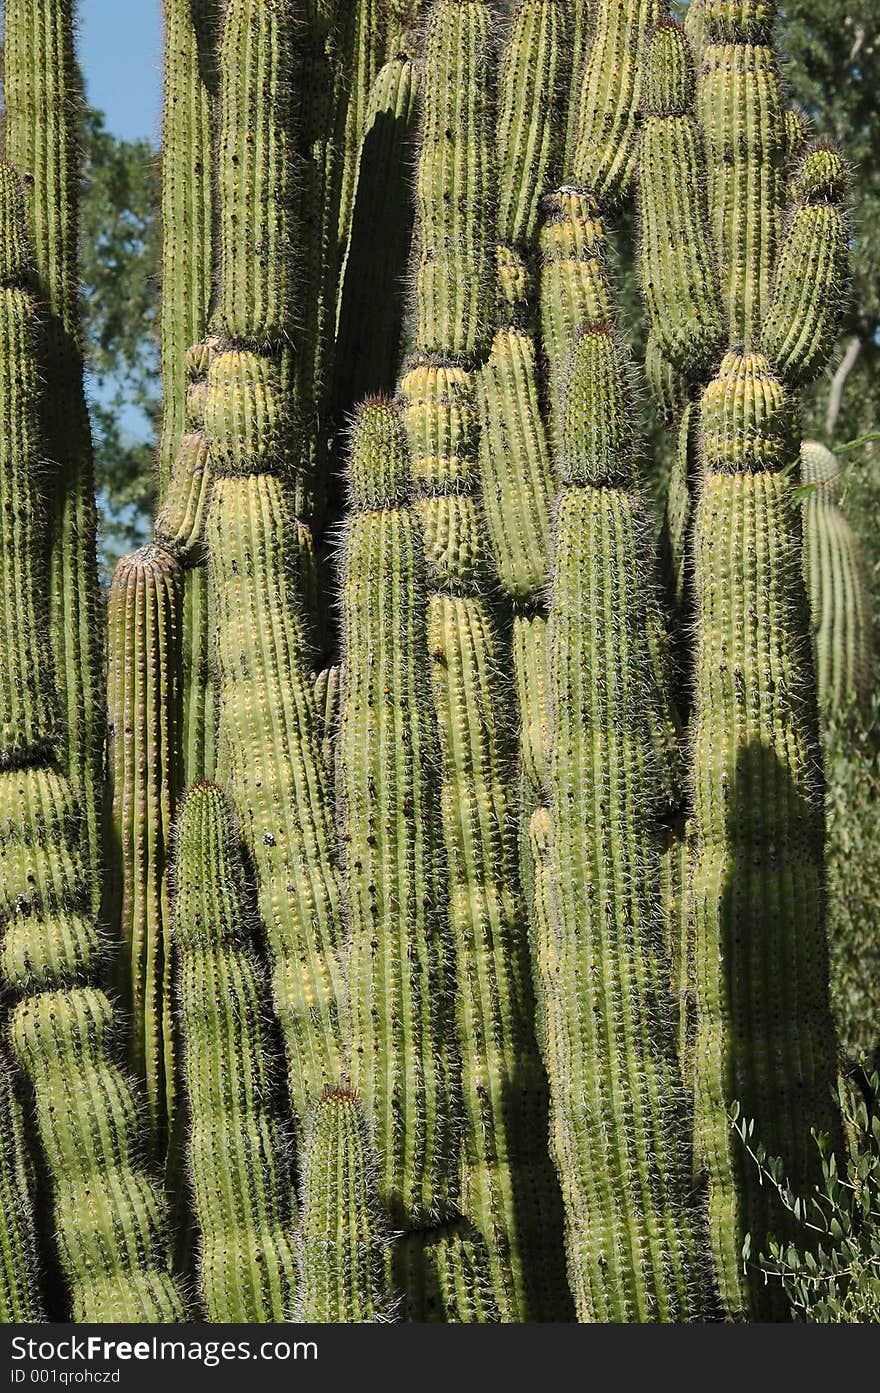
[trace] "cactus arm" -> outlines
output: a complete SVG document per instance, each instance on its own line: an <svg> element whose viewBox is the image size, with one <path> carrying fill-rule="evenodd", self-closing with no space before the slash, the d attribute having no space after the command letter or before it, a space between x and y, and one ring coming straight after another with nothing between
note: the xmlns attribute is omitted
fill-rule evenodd
<svg viewBox="0 0 880 1393"><path fill-rule="evenodd" d="M172 1008L172 966L168 880L175 804L181 790L181 669L183 574L178 561L154 545L118 562L111 587L108 608L109 656L108 703L109 725L109 794L113 804L109 879L116 881L119 928L123 944L124 999L131 1014L130 1063L146 1084L149 1121L159 1156L166 1153L174 1122L176 1091L174 1027Z"/></svg>
<svg viewBox="0 0 880 1393"><path fill-rule="evenodd" d="M362 1108L356 1095L339 1091L328 1092L315 1106L309 1122L302 1166L302 1212L298 1240L301 1289L297 1319L309 1323L385 1323L395 1318L395 1307L386 1290L389 1239L377 1197L378 1162L371 1145Z"/></svg>
<svg viewBox="0 0 880 1393"><path fill-rule="evenodd" d="M427 1235L417 1234L402 1239L396 1250L394 1272L403 1296L402 1314L406 1318L424 1323L463 1324L499 1323L501 1319L486 1242L467 1220L459 1220L431 1230Z"/></svg>
<svg viewBox="0 0 880 1393"><path fill-rule="evenodd" d="M338 755L351 909L349 976L351 999L351 1080L372 1123L379 1155L379 1195L397 1227L416 1228L458 1212L458 1143L461 1121L461 1065L455 1031L455 965L450 935L445 859L436 795L437 739L429 688L424 559L420 529L407 504L408 458L402 428L391 403L377 398L362 407L356 421L350 465L351 512L346 529L341 593L344 670Z"/></svg>
<svg viewBox="0 0 880 1393"><path fill-rule="evenodd" d="M222 768L256 863L261 911L274 963L273 989L287 1049L290 1090L297 1116L303 1124L311 1101L340 1075L341 1024L338 1016L345 998L338 959L342 935L340 878L334 863L335 843L330 788L323 760L314 698L306 665L309 649L302 610L295 597L290 558L299 544L297 529L278 479L271 474L218 478L207 522L217 650L221 744L226 753Z"/></svg>
<svg viewBox="0 0 880 1393"><path fill-rule="evenodd" d="M761 323L769 305L783 202L784 122L777 57L771 44L776 5L765 0L708 0L704 8L707 43L703 49L697 92L697 105L705 140L710 220L720 267L723 304L729 342L757 349Z"/></svg>
<svg viewBox="0 0 880 1393"><path fill-rule="evenodd" d="M182 805L177 834L175 869L174 937L180 960L178 999L185 1066L185 1086L190 1122L187 1139L189 1169L201 1239L199 1278L208 1320L221 1323L282 1322L293 1318L296 1289L293 1198L286 1138L276 1110L269 1032L264 1018L265 990L263 971L252 938L244 887L244 869L228 803L216 785L200 784L189 790Z"/></svg>
<svg viewBox="0 0 880 1393"><path fill-rule="evenodd" d="M493 150L492 18L483 0L438 0L429 13L422 62L432 81L423 84L420 147L416 185L417 219L419 234L416 279L416 348L421 354L444 354L470 361L484 357L490 341L495 282L493 258L495 164Z"/></svg>
<svg viewBox="0 0 880 1393"><path fill-rule="evenodd" d="M837 337L848 278L850 226L843 204L849 178L844 162L835 151L821 147L806 154L792 181L798 200L780 245L770 306L762 328L762 347L779 371L792 385L810 380L828 359Z"/></svg>
<svg viewBox="0 0 880 1393"><path fill-rule="evenodd" d="M371 92L383 61L388 17L386 0L350 0L353 18L350 58L350 83L344 113L344 128L342 173L339 203L337 244L341 256L348 241L356 183L358 156L365 127Z"/></svg>
<svg viewBox="0 0 880 1393"><path fill-rule="evenodd" d="M305 567L313 553L311 534L293 515L289 493L289 398L285 389L283 355L293 317L290 204L293 193L289 82L293 69L294 20L283 0L228 0L221 36L221 89L219 207L221 250L219 318L247 347L233 345L215 357L209 369L205 403L205 427L215 479L207 522L220 718L221 767L255 861L261 910L273 960L273 992L286 1046L291 1100L301 1127L326 1083L340 1079L344 991L338 955L342 939L341 894L330 793L323 761L310 671L311 649L303 604ZM235 228L263 229L263 256L253 258ZM237 278L240 258L247 261L246 280Z"/></svg>
<svg viewBox="0 0 880 1393"><path fill-rule="evenodd" d="M568 80L567 8L557 0L523 0L514 10L499 72L497 237L511 247L526 248L532 245L537 229L542 197L560 181L562 158L562 114L559 95Z"/></svg>
<svg viewBox="0 0 880 1393"><path fill-rule="evenodd" d="M685 410L688 398L688 383L665 355L653 330L649 330L645 351L645 375L661 423L668 426L674 424Z"/></svg>
<svg viewBox="0 0 880 1393"><path fill-rule="evenodd" d="M404 274L410 250L413 222L411 199L411 144L415 133L419 77L415 62L405 54L397 55L382 67L371 92L360 150L350 234L342 273L336 351L335 395L338 413L348 411L368 395L392 390L401 361L404 312ZM378 239L375 231L381 224L384 234Z"/></svg>
<svg viewBox="0 0 880 1393"><path fill-rule="evenodd" d="M12 1072L4 1050L0 1055L0 1324L35 1323L45 1320L41 1292L37 1232L28 1176L28 1160L22 1113L15 1093Z"/></svg>
<svg viewBox="0 0 880 1393"><path fill-rule="evenodd" d="M77 250L79 167L78 109L80 100L74 50L72 0L10 0L5 9L4 50L4 85L7 155L28 185L28 223L36 258L36 292L44 316L43 343L46 377L53 389L42 396L42 450L49 463L50 640L62 723L57 733L64 766L77 791L89 847L94 913L98 913L101 858L103 767L105 719L103 628L96 554L97 521L91 436L84 394L78 304L78 263Z"/></svg>
<svg viewBox="0 0 880 1393"><path fill-rule="evenodd" d="M215 49L217 0L164 0L165 34L163 136L161 187L162 223L162 273L161 358L164 406L159 456L159 487L163 496L174 469L178 447L186 425L186 356L190 346L200 341L207 330L211 297L214 200L212 182L212 113L217 84Z"/></svg>
<svg viewBox="0 0 880 1393"><path fill-rule="evenodd" d="M547 198L545 220L540 233L540 306L546 401L545 414L550 438L555 450L558 443L558 418L562 401L571 343L575 332L583 323L609 323L614 314L607 274L607 252L603 222L597 205L591 197L574 189L564 188Z"/></svg>
<svg viewBox="0 0 880 1393"><path fill-rule="evenodd" d="M556 990L561 1033L558 1072L551 1080L556 1158L566 1204L569 1266L580 1320L684 1320L703 1315L705 1296L697 1219L689 1195L688 1109L674 1049L668 1000L670 973L666 959L651 729L650 660L646 637L646 597L640 580L643 527L632 462L624 368L612 333L603 328L583 330L574 348L564 422L561 493L557 510L549 638L549 695L552 906L559 957Z"/></svg>
<svg viewBox="0 0 880 1393"><path fill-rule="evenodd" d="M563 168L565 177L570 179L573 170L578 131L578 118L583 82L584 70L592 39L593 7L592 0L573 0L572 5L565 7L569 10L568 22L571 57L570 68L570 83L566 113Z"/></svg>
<svg viewBox="0 0 880 1393"><path fill-rule="evenodd" d="M842 475L840 463L830 451L816 442L801 443L801 478L806 491L802 507L804 524L804 571L810 605L812 636L820 703L826 712L844 708L852 696L866 710L872 693L874 666L873 624L865 565L857 539L841 507Z"/></svg>
<svg viewBox="0 0 880 1393"><path fill-rule="evenodd" d="M220 345L215 337L211 336L186 350L185 367L189 383L186 396L187 432L181 437L162 507L155 520L154 542L179 560L184 569L182 668L183 698L183 726L182 737L183 787L213 777L216 760L217 703L211 655L212 618L208 570L205 552L205 529L213 481L209 444L205 432L204 411L207 392L207 373Z"/></svg>
<svg viewBox="0 0 880 1393"><path fill-rule="evenodd" d="M502 589L515 601L527 602L541 593L546 583L551 546L552 464L540 407L535 346L529 334L512 326L496 332L489 357L481 373L478 398L480 413L479 457L483 500L495 566Z"/></svg>
<svg viewBox="0 0 880 1393"><path fill-rule="evenodd" d="M671 365L688 378L695 378L720 352L724 330L719 286L705 200L705 168L698 127L692 111L694 90L688 41L677 25L663 24L648 44L642 95L644 118L639 155L639 270L654 343Z"/></svg>
<svg viewBox="0 0 880 1393"><path fill-rule="evenodd" d="M8 1034L15 1061L33 1089L37 1127L52 1187L52 1216L62 1267L70 1286L74 1320L174 1321L183 1318L183 1300L168 1270L166 1218L157 1188L143 1167L136 1099L115 1061L119 1020L98 984L103 974L103 953L91 910L96 895L88 850L80 833L74 787L53 758L58 724L51 664L41 508L36 307L27 289L34 275L26 247L23 197L14 170L4 163L0 170L0 596L0 906L3 935L0 968L13 998Z"/></svg>
<svg viewBox="0 0 880 1393"><path fill-rule="evenodd" d="M474 381L466 370L415 363L400 383L429 561L428 632L432 661L434 705L439 725L443 824L449 864L451 913L459 968L459 1029L462 1045L465 1118L465 1211L486 1239L501 1319L519 1319L524 1313L564 1309L564 1283L554 1263L556 1189L546 1157L546 1087L531 1024L532 1006L524 906L518 879L510 798L507 735L497 716L502 706L496 675L499 652L490 611L480 592L487 565L476 483ZM516 1178L526 1173L539 1177L531 1193L520 1193ZM519 1100L519 1118L511 1116L505 1099L515 1093Z"/></svg>
<svg viewBox="0 0 880 1393"><path fill-rule="evenodd" d="M235 342L272 345L276 350L289 341L294 300L292 223L295 204L295 156L291 115L294 74L293 20L283 0L228 0L221 25L219 52L221 96L217 150L217 178L219 265L218 314L224 333Z"/></svg>
<svg viewBox="0 0 880 1393"><path fill-rule="evenodd" d="M591 191L604 207L614 206L626 193L634 173L638 136L637 117L646 37L662 18L665 7L661 0L601 0L593 5L592 37L583 72L577 116L577 131L573 154L572 171L577 182Z"/></svg>
<svg viewBox="0 0 880 1393"><path fill-rule="evenodd" d="M792 404L764 358L729 354L701 398L703 477L695 514L693 539L696 633L692 792L695 845L691 887L694 921L694 983L697 1011L694 1052L696 1155L707 1180L712 1248L724 1307L733 1316L776 1309L759 1275L743 1276L741 1250L746 1231L760 1252L769 1230L785 1233L784 1222L732 1136L727 1109L737 1101L745 1117L756 1118L768 1153L781 1155L795 1192L806 1193L816 1178L817 1158L809 1126L837 1136L838 1126L832 1098L836 1057L829 1009L822 864L823 818L814 682L807 638L806 600L801 572L801 522L788 469L795 451Z"/></svg>

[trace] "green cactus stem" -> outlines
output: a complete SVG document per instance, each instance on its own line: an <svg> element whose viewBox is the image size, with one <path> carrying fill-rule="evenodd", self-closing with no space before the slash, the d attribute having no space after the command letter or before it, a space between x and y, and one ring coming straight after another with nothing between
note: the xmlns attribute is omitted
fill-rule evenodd
<svg viewBox="0 0 880 1393"><path fill-rule="evenodd" d="M568 176L573 169L578 132L578 115L583 85L584 69L592 41L593 5L587 0L575 0L574 4L565 6L571 57L568 98L565 116L566 122L565 131L563 168Z"/></svg>
<svg viewBox="0 0 880 1393"><path fill-rule="evenodd" d="M467 1220L461 1220L424 1232L406 1236L396 1245L394 1275L403 1296L402 1316L421 1323L466 1324L500 1323L501 1316L495 1294L491 1266L485 1240Z"/></svg>
<svg viewBox="0 0 880 1393"><path fill-rule="evenodd" d="M724 332L718 275L711 242L705 197L706 175L700 134L693 113L694 85L689 43L680 27L667 22L657 30L648 44L642 93L643 123L639 156L639 269L655 347L675 370L691 380L712 363L720 350Z"/></svg>
<svg viewBox="0 0 880 1393"><path fill-rule="evenodd" d="M547 698L546 645L547 617L543 607L514 615L512 643L514 673L520 717L520 753L524 777L530 793L535 801L543 801L548 780L547 751Z"/></svg>
<svg viewBox="0 0 880 1393"><path fill-rule="evenodd" d="M176 1078L169 884L172 830L182 783L181 765L183 573L177 560L153 544L118 562L109 594L108 752L109 794L112 803L109 878L115 885L113 919L122 935L121 984L130 1019L129 1058L134 1071L145 1081L150 1126L159 1156L166 1152L173 1127L176 1103Z"/></svg>
<svg viewBox="0 0 880 1393"><path fill-rule="evenodd" d="M0 1054L0 1323L38 1323L45 1319L40 1288L40 1271L37 1234L29 1176L29 1161L22 1114L16 1094L11 1068L4 1050Z"/></svg>
<svg viewBox="0 0 880 1393"><path fill-rule="evenodd" d="M446 868L437 794L438 743L429 687L424 556L419 525L408 505L408 456L402 426L390 401L375 399L362 406L355 425L350 464L351 513L346 527L341 585L344 666L338 756L350 904L351 1081L371 1121L379 1154L379 1194L396 1227L420 1227L459 1212L458 1146L461 1123L461 1063L455 1032L455 959L450 937Z"/></svg>
<svg viewBox="0 0 880 1393"><path fill-rule="evenodd" d="M293 109L295 18L286 0L227 0L220 30L220 111L216 166L218 210L219 268L218 312L222 328L232 340L281 348L289 339L295 292L293 281L293 218L295 206L295 153L291 114Z"/></svg>
<svg viewBox="0 0 880 1393"><path fill-rule="evenodd" d="M412 143L415 135L419 77L415 62L403 52L382 66L371 92L361 143L351 227L342 276L336 350L335 400L340 413L373 394L392 391L400 364L405 306L405 274L411 245L413 218L411 191ZM378 226L384 230L381 239L375 235Z"/></svg>
<svg viewBox="0 0 880 1393"><path fill-rule="evenodd" d="M515 601L528 601L541 594L546 585L551 547L551 512L554 488L550 452L541 413L535 349L531 335L512 327L497 331L488 360L482 370L478 400L480 411L479 457L483 499L495 566L503 591Z"/></svg>
<svg viewBox="0 0 880 1393"><path fill-rule="evenodd" d="M702 9L706 35L697 87L697 105L705 141L709 212L720 269L722 301L729 343L742 343L747 351L758 347L760 328L770 302L784 195L783 166L785 126L778 63L772 44L776 0L707 0Z"/></svg>
<svg viewBox="0 0 880 1393"><path fill-rule="evenodd" d="M330 786L325 769L311 679L307 669L309 649L302 609L296 598L292 559L299 545L296 525L279 479L268 473L217 479L207 522L217 650L222 769L257 866L260 908L274 964L272 989L287 1048L291 1099L302 1124L313 1100L341 1076L341 1022L344 994L338 957L343 938L340 876L334 863L335 843Z"/></svg>
<svg viewBox="0 0 880 1393"><path fill-rule="evenodd" d="M796 1194L808 1193L818 1174L812 1126L836 1138L839 1126L833 1102L835 1050L828 1000L828 964L823 918L823 809L814 684L802 572L801 523L790 467L797 453L792 407L764 357L730 353L701 401L703 474L695 512L693 547L696 635L692 747L694 846L692 881L696 1031L693 1053L696 1155L708 1185L710 1236L722 1300L729 1316L773 1315L779 1304L756 1270L743 1271L742 1244L748 1232L755 1252L763 1251L769 1231L785 1236L785 1219L731 1129L729 1110L736 1102L745 1118L756 1119L759 1141L782 1160Z"/></svg>
<svg viewBox="0 0 880 1393"><path fill-rule="evenodd" d="M337 664L319 671L315 679L314 690L320 736L325 765L331 787L336 787L336 750L339 725L343 668Z"/></svg>
<svg viewBox="0 0 880 1393"><path fill-rule="evenodd" d="M56 732L57 749L83 812L90 863L94 913L100 902L103 769L105 718L103 626L96 554L97 520L90 425L83 390L78 273L79 116L81 99L74 49L72 0L7 0L3 45L6 154L26 183L29 233L36 257L35 291L40 305L45 378L53 388L42 395L41 448L50 482L46 501L51 519L47 538L50 581L50 638L61 723Z"/></svg>
<svg viewBox="0 0 880 1393"><path fill-rule="evenodd" d="M395 1305L387 1293L386 1279L389 1238L377 1198L378 1162L371 1145L361 1105L355 1094L331 1090L317 1103L309 1121L302 1166L302 1214L298 1240L301 1287L297 1319L307 1323L385 1323L395 1318Z"/></svg>
<svg viewBox="0 0 880 1393"><path fill-rule="evenodd" d="M49 598L45 589L44 508L39 489L42 472L36 306L29 292L34 273L26 244L23 193L12 167L0 163L0 626L0 970L13 996L8 1035L15 1060L33 1091L36 1124L52 1189L52 1220L62 1268L70 1287L74 1321L175 1321L183 1318L183 1300L168 1270L166 1218L158 1190L143 1167L137 1101L115 1061L119 1022L98 983L104 974L103 953L91 909L95 899L88 848L81 832L78 795L54 757L57 721L49 639Z"/></svg>
<svg viewBox="0 0 880 1393"><path fill-rule="evenodd" d="M572 166L573 178L596 197L604 208L612 207L626 194L634 173L638 141L638 109L646 38L664 15L663 0L602 0L592 4L592 35L580 85Z"/></svg>
<svg viewBox="0 0 880 1393"><path fill-rule="evenodd" d="M215 57L217 0L164 0L165 36L162 183L162 272L161 357L163 388L163 416L159 458L159 486L162 497L174 470L180 440L186 429L186 357L189 347L202 339L206 331L211 298L214 200L212 182L212 118L217 86L217 70Z"/></svg>
<svg viewBox="0 0 880 1393"><path fill-rule="evenodd" d="M491 613L482 593L488 564L477 484L475 380L466 370L416 361L400 384L428 560L428 644L432 662L432 687L440 737L442 817L449 866L451 919L456 946L459 982L458 1025L462 1048L465 1118L465 1212L486 1240L499 1311L503 1320L558 1318L566 1309L566 1294L559 1262L558 1190L549 1169L546 1147L547 1088L532 1024L534 1014L524 898L519 883L511 789L510 734L502 719L503 701L496 682L501 655Z"/></svg>
<svg viewBox="0 0 880 1393"><path fill-rule="evenodd" d="M856 537L840 505L844 482L840 462L828 449L816 442L804 442L801 447L801 477L803 488L804 568L811 613L811 627L820 701L826 710L842 709L853 696L863 708L867 708L873 687L874 673L873 621L866 569Z"/></svg>
<svg viewBox="0 0 880 1393"><path fill-rule="evenodd" d="M219 710L220 769L256 865L259 904L273 961L273 993L286 1047L290 1096L299 1127L304 1126L313 1102L340 1077L344 989L337 955L343 938L340 876L335 861L336 839L310 670L312 655L304 599L314 554L311 532L292 513L289 362L283 352L293 313L291 200L294 192L294 165L290 143L290 79L293 72L294 17L282 0L229 0L222 30L219 204L221 251L219 318L229 332L254 348L233 345L215 357L209 367L203 414L214 482L207 524ZM235 230L243 225L250 230L245 240ZM251 255L255 237L263 254Z"/></svg>
<svg viewBox="0 0 880 1393"><path fill-rule="evenodd" d="M780 243L774 279L772 299L762 329L762 347L789 384L797 385L814 377L828 359L836 341L848 282L850 223L843 204L848 187L848 169L837 151L823 147L808 152L791 181L797 202Z"/></svg>
<svg viewBox="0 0 880 1393"><path fill-rule="evenodd" d="M562 436L562 489L557 508L549 635L551 901L557 960L558 1071L551 1076L554 1150L566 1207L569 1274L580 1320L688 1320L706 1315L706 1284L698 1217L690 1199L688 1106L677 1062L671 1021L664 907L661 901L657 793L652 745L651 692L643 550L645 525L634 472L630 406L622 356L611 332L604 328L584 329L574 345Z"/></svg>
<svg viewBox="0 0 880 1393"><path fill-rule="evenodd" d="M421 137L416 185L417 219L419 234L416 279L416 348L421 354L442 354L477 362L488 352L492 329L495 287L493 198L495 186L492 15L483 0L438 0L430 10L424 45Z"/></svg>
<svg viewBox="0 0 880 1393"><path fill-rule="evenodd" d="M357 18L357 0L305 0L299 8L295 68L296 134L301 157L297 167L297 295L294 349L288 365L294 409L292 422L299 464L294 506L295 516L317 529L328 505L326 479L331 430L330 412L341 253L337 240L345 162L345 129L353 76L352 58Z"/></svg>
<svg viewBox="0 0 880 1393"><path fill-rule="evenodd" d="M221 345L211 336L186 350L185 365L188 382L186 408L188 429L180 440L165 498L154 525L154 542L179 560L184 569L182 664L183 708L182 758L184 787L214 776L216 756L217 703L211 656L212 626L208 572L205 551L205 529L213 479L204 419L208 370Z"/></svg>
<svg viewBox="0 0 880 1393"><path fill-rule="evenodd" d="M384 59L387 21L387 0L349 0L352 16L349 22L353 27L350 42L350 67L349 86L344 112L343 166L339 204L337 245L341 256L348 242L356 188L358 157L366 124L371 93Z"/></svg>
<svg viewBox="0 0 880 1393"><path fill-rule="evenodd" d="M687 406L688 384L662 351L657 336L650 330L646 344L644 368L647 381L661 423L666 426L674 425Z"/></svg>
<svg viewBox="0 0 880 1393"><path fill-rule="evenodd" d="M568 81L568 25L565 5L556 0L522 0L513 11L499 75L498 128L498 195L496 220L498 240L512 247L529 248L536 236L542 197L558 184L562 173L563 113L559 95Z"/></svg>
<svg viewBox="0 0 880 1393"><path fill-rule="evenodd" d="M189 790L182 805L177 834L175 870L174 937L180 961L177 999L182 1033L189 1126L187 1140L189 1170L201 1240L198 1269L207 1320L222 1323L282 1322L293 1319L297 1282L293 1237L294 1201L287 1142L277 1111L273 1061L264 1010L266 995L263 970L253 940L240 847L228 803L218 786L202 783Z"/></svg>
<svg viewBox="0 0 880 1393"><path fill-rule="evenodd" d="M613 306L607 271L607 250L605 230L599 209L593 198L573 188L562 188L548 198L545 207L545 220L540 233L540 299L542 343L545 368L546 418L551 441L557 448L560 415L573 336L581 325L613 322Z"/></svg>

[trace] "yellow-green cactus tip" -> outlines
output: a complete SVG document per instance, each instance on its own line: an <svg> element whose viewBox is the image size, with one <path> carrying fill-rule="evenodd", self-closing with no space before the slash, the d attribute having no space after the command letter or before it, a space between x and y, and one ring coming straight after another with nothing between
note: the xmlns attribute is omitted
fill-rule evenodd
<svg viewBox="0 0 880 1393"><path fill-rule="evenodd" d="M840 203L846 196L849 185L849 172L846 161L838 151L828 146L820 146L807 153L795 175L794 183L797 196L805 203Z"/></svg>

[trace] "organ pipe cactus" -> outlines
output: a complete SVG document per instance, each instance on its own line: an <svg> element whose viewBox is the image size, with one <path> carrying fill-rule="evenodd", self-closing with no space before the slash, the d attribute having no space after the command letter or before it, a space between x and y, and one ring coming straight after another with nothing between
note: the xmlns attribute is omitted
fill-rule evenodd
<svg viewBox="0 0 880 1393"><path fill-rule="evenodd" d="M512 831L513 796L507 731L498 717L499 697L495 674L500 647L491 612L482 594L488 571L478 472L477 373L453 362L457 355L477 365L489 346L479 314L489 288L484 281L490 261L495 172L490 137L492 71L487 52L488 13L482 4L441 0L431 13L426 38L417 228L419 255L416 344L420 352L401 381L418 515L423 528L427 561L427 630L442 779L442 818L449 869L451 921L456 950L464 1097L464 1212L487 1245L500 1319L510 1321L565 1311L556 1234L558 1197L546 1155L546 1083L535 1038L525 910ZM466 178L475 202L458 206L452 194L458 178Z"/></svg>
<svg viewBox="0 0 880 1393"><path fill-rule="evenodd" d="M149 546L120 563L110 594L107 692L103 680L87 414L83 403L76 298L77 115L71 0L6 0L7 148L19 171L0 164L0 1316L76 1320L181 1320L189 1313L173 1269L164 1199L145 1157L165 1163L165 1188L175 1197L174 1262L194 1289L197 1315L220 1321L683 1320L785 1313L746 1264L786 1216L756 1182L729 1122L735 1103L800 1191L816 1178L809 1125L837 1136L823 922L821 789L804 568L825 700L869 659L863 592L823 457L807 451L799 480L796 392L823 367L835 335L848 272L847 170L784 104L768 0L692 0L683 34L661 0L165 0L160 504ZM637 258L650 323L645 370L678 449L658 557L643 519L627 363L616 330L605 226L634 192L641 230ZM66 1290L41 1280L41 1244L54 1243ZM146 1085L146 1107L119 1062L126 1051ZM669 623L651 587L657 567L670 601ZM124 988L123 1016L102 983ZM144 1149L139 1121L150 1119L153 1147Z"/></svg>
<svg viewBox="0 0 880 1393"><path fill-rule="evenodd" d="M758 1275L744 1270L741 1252L746 1231L758 1247L784 1222L767 1189L746 1173L727 1112L735 1103L760 1120L761 1140L784 1164L797 1192L810 1187L817 1160L803 1121L835 1136L838 1123L833 1106L834 1044L828 1002L822 866L823 826L814 678L809 656L807 607L801 571L801 529L791 473L797 459L794 388L819 367L834 331L845 275L844 167L833 151L808 151L792 181L798 202L782 236L787 138L773 38L774 5L705 0L700 12L701 52L694 117L688 43L675 27L663 27L651 42L644 90L647 127L641 148L642 278L653 331L669 357L699 391L699 484L689 523L677 527L679 538L689 537L695 628L692 769L694 852L691 881L696 1021L693 1055L697 1165L707 1187L712 1248L722 1301L731 1316L778 1310ZM680 161L700 137L706 146L706 201ZM728 350L718 362L718 300Z"/></svg>

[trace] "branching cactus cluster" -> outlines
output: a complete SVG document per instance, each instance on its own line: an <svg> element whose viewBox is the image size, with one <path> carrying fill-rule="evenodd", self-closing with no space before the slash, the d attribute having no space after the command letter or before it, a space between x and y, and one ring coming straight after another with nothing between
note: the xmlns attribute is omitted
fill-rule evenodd
<svg viewBox="0 0 880 1393"><path fill-rule="evenodd" d="M755 1275L754 1257L787 1220L742 1153L731 1120L739 1108L800 1191L814 1179L813 1127L838 1139L824 918L822 788L816 700L865 686L871 631L858 557L836 500L833 457L798 440L797 391L828 359L847 282L846 168L784 105L770 0L692 0L684 31L661 0L519 0L503 18L487 0L165 0L161 500L150 545L119 563L107 600L107 662L94 555L94 503L76 310L77 89L71 0L6 0L6 154L0 176L0 1318L15 1319L374 1322L695 1321L784 1315ZM678 450L659 546L643 501L633 399L640 367L624 350L608 259L615 218L633 201L649 338L644 370ZM60 1264L67 1292L43 1291L42 1274Z"/></svg>

